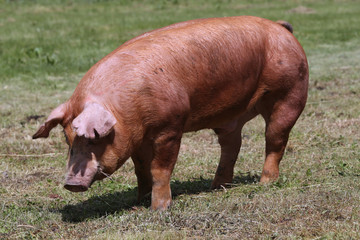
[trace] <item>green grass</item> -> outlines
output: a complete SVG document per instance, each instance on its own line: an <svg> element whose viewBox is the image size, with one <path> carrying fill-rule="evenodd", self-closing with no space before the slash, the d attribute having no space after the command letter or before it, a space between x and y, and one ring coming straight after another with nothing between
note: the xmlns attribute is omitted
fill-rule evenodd
<svg viewBox="0 0 360 240"><path fill-rule="evenodd" d="M357 1L346 0L328 1L286 1L184 0L118 1L82 0L50 1L0 0L0 210L0 238L7 239L185 239L360 239L360 26L360 6ZM83 75L93 64L125 41L146 31L176 22L197 18L228 16L255 15L275 20L282 19L292 23L297 37L307 53L310 65L309 103L292 132L287 151L281 165L281 176L277 182L261 186L258 181L264 158L264 123L260 117L245 125L243 146L236 166L234 183L231 188L214 191L208 191L217 166L220 151L215 134L207 130L185 135L172 179L173 203L171 210L164 212L149 211L149 199L136 205L136 179L133 165L130 160L109 179L96 183L88 192L77 194L66 191L63 187L67 149L60 127L56 128L48 139L32 141L31 136L50 111L68 98Z"/></svg>

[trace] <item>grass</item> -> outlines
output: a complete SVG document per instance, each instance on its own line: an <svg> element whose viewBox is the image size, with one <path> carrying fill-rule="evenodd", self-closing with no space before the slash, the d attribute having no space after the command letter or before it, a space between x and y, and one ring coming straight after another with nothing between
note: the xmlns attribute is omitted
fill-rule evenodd
<svg viewBox="0 0 360 240"><path fill-rule="evenodd" d="M360 5L355 1L346 0L328 1L273 1L197 0L107 1L93 0L39 1L0 0L0 134L1 138L0 159L0 238L9 239L194 239L360 239L360 64ZM274 20L283 19L292 23L297 37L307 53L310 65L310 80L308 104L293 131L281 168L281 176L277 182L267 185L259 185L258 180L264 157L263 119L257 118L245 126L243 146L235 170L234 184L228 188L211 192L209 188L219 159L219 148L215 135L209 130L186 134L183 140L179 159L172 178L173 204L171 210L164 212L149 211L149 199L136 205L136 181L133 164L129 161L109 179L96 183L87 193L75 194L67 191L62 187L66 162L66 145L60 128L56 128L48 139L33 141L31 136L49 111L69 97L80 79L93 64L125 41L145 31L189 19L235 15L256 15Z"/></svg>

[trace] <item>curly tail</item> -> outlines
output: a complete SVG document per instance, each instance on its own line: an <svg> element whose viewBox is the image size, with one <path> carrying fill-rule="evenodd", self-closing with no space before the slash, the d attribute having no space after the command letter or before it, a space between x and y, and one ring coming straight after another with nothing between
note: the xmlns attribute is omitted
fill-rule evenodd
<svg viewBox="0 0 360 240"><path fill-rule="evenodd" d="M291 24L285 21L280 20L275 22L281 25L286 28L289 32L293 33L293 28Z"/></svg>

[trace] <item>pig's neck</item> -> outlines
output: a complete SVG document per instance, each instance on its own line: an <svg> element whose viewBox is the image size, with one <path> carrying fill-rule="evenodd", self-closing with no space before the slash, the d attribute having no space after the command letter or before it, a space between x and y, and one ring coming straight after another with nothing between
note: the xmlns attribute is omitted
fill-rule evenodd
<svg viewBox="0 0 360 240"><path fill-rule="evenodd" d="M112 98L108 99L106 107L113 114L117 121L115 128L116 134L115 140L121 144L121 158L129 158L134 150L140 145L144 137L144 128L141 117L137 110L133 100L131 98L123 99L116 101L117 97L113 96Z"/></svg>

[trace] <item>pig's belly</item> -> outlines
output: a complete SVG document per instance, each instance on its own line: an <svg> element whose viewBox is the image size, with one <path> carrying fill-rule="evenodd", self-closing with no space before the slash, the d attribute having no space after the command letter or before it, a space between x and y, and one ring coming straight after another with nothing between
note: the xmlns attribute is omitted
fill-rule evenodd
<svg viewBox="0 0 360 240"><path fill-rule="evenodd" d="M237 99L238 101L232 103L227 105L215 104L208 104L205 106L195 109L191 110L186 122L185 126L184 131L187 132L195 131L203 129L211 129L220 128L225 125L231 122L237 121L244 117L248 116L248 112L247 108L249 104L251 98L246 98L244 99ZM250 110L253 112L253 109Z"/></svg>

